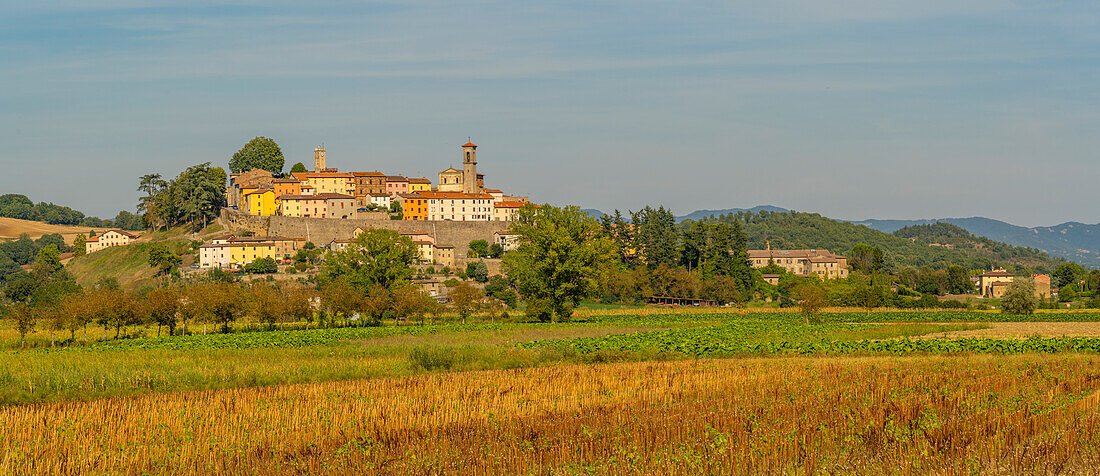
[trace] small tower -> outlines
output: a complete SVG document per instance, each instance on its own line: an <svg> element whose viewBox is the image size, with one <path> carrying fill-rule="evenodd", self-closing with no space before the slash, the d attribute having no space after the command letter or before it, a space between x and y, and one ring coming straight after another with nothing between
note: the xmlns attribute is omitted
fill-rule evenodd
<svg viewBox="0 0 1100 476"><path fill-rule="evenodd" d="M320 172L326 169L326 165L325 150L323 146L319 145L315 148L314 165L314 172Z"/></svg>
<svg viewBox="0 0 1100 476"><path fill-rule="evenodd" d="M480 193L481 191L478 185L477 174L477 167L476 150L477 146L471 142L468 142L462 146L463 154L463 164L462 187L462 191L469 194Z"/></svg>

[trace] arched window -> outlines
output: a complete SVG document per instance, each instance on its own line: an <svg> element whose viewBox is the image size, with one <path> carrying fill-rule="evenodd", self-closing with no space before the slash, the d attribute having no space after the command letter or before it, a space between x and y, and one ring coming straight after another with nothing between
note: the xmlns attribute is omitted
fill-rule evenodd
<svg viewBox="0 0 1100 476"><path fill-rule="evenodd" d="M471 156L471 154L468 150L466 153L466 159L469 160Z"/></svg>

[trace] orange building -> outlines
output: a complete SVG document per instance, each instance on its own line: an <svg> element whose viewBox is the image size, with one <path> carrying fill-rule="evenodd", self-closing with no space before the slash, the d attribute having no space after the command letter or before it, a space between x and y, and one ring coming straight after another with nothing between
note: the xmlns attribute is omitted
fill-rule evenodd
<svg viewBox="0 0 1100 476"><path fill-rule="evenodd" d="M428 220L429 209L428 204L428 199L418 193L401 194L396 197L400 200L402 210L403 220L418 221L423 221Z"/></svg>

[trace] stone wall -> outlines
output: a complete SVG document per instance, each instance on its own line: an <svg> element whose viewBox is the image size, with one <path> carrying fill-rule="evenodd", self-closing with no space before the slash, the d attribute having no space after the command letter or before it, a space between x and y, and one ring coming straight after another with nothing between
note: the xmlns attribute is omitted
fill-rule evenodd
<svg viewBox="0 0 1100 476"><path fill-rule="evenodd" d="M355 228L360 227L364 229L377 228L406 232L421 230L433 236L437 244L454 246L456 261L464 260L468 252L468 245L470 241L481 239L491 242L493 233L507 230L508 222L413 221L362 219L307 218L276 216L257 216L242 214L234 210L223 209L223 217L230 225L232 232L247 230L257 235L304 238L319 246L324 246L334 239L350 239Z"/></svg>

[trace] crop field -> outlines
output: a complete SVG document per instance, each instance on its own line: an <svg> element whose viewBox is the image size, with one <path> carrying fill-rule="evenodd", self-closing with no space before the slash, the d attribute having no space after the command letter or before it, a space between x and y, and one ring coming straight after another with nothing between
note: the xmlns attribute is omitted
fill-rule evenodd
<svg viewBox="0 0 1100 476"><path fill-rule="evenodd" d="M100 472L202 474L220 472L260 474L378 472L397 474L604 474L622 472L646 474L1025 473L1089 473L1100 464L1100 412L1100 358L1094 355L1068 354L1033 356L836 357L621 363L438 374L404 377L17 406L0 409L0 438L9 446L0 461L0 473Z"/></svg>
<svg viewBox="0 0 1100 476"><path fill-rule="evenodd" d="M20 351L10 327L0 331L0 417L0 473L347 473L604 474L620 470L641 474L1090 473L1100 465L1100 341L1097 314L1057 312L1030 323L995 313L944 311L827 312L809 322L796 313L643 308L584 310L570 323L471 320L465 325L446 315L441 324L300 329L307 323L291 323L286 330L266 330L247 322L236 323L232 332L153 337L156 330L130 329L129 335L151 336L116 340L93 328L87 346L78 338L53 348L44 330L32 336L34 346Z"/></svg>

